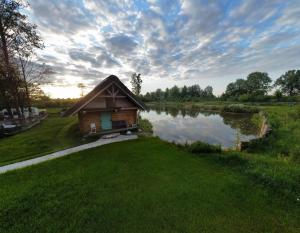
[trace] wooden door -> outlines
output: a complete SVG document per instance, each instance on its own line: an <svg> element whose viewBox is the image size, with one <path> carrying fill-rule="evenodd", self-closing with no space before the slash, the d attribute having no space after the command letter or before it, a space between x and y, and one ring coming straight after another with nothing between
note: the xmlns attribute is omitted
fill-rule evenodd
<svg viewBox="0 0 300 233"><path fill-rule="evenodd" d="M101 128L104 130L108 130L112 129L112 122L111 113L109 112L102 112L101 115Z"/></svg>

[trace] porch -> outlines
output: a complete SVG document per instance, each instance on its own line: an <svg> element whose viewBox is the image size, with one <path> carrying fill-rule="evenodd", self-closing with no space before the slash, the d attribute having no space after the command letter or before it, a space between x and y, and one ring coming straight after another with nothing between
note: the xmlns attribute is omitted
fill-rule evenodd
<svg viewBox="0 0 300 233"><path fill-rule="evenodd" d="M85 136L96 135L100 135L119 132L125 132L129 130L135 130L138 128L137 115L137 109L125 109L127 110L111 111L86 111L78 113L81 134Z"/></svg>

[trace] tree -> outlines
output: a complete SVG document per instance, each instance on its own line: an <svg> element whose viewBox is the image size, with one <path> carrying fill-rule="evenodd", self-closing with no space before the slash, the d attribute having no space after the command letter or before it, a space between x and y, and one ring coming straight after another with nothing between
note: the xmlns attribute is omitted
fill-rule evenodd
<svg viewBox="0 0 300 233"><path fill-rule="evenodd" d="M29 5L20 0L1 0L0 5L0 44L1 62L0 77L1 85L0 92L5 108L12 117L11 108L15 107L20 116L20 111L19 111L21 104L21 98L24 98L24 91L23 87L27 85L21 78L20 72L18 72L18 65L16 61L18 56L20 61L24 59L24 57L29 57L35 48L42 48L41 40L36 31L36 25L29 23L26 15L22 14L22 10Z"/></svg>
<svg viewBox="0 0 300 233"><path fill-rule="evenodd" d="M280 90L276 90L274 94L278 102L279 101L282 99L282 92Z"/></svg>
<svg viewBox="0 0 300 233"><path fill-rule="evenodd" d="M275 86L278 86L282 92L283 93L290 96L294 96L298 94L300 94L300 70L289 70L278 78L275 83Z"/></svg>
<svg viewBox="0 0 300 233"><path fill-rule="evenodd" d="M181 90L181 98L186 99L188 96L188 89L186 85L185 84Z"/></svg>
<svg viewBox="0 0 300 233"><path fill-rule="evenodd" d="M267 73L259 72L252 72L254 73L250 73L247 77L246 83L247 87L247 90L248 94L255 95L266 95L269 90L270 89L272 80L271 79L268 75Z"/></svg>
<svg viewBox="0 0 300 233"><path fill-rule="evenodd" d="M246 80L242 79L237 79L236 81L228 84L226 88L225 95L229 97L239 97L240 95L247 94L248 90L247 89L247 84Z"/></svg>
<svg viewBox="0 0 300 233"><path fill-rule="evenodd" d="M141 87L142 83L141 74L139 74L133 73L131 77L131 80L132 90L135 95L139 96L141 92Z"/></svg>
<svg viewBox="0 0 300 233"><path fill-rule="evenodd" d="M30 115L32 111L31 106L32 99L34 95L32 92L35 92L39 87L41 85L49 83L48 76L52 72L51 69L44 64L40 64L36 61L34 61L32 56L28 57L23 57L19 56L19 60L20 72L22 77L22 81L25 95L24 96L23 102L23 106L27 106L29 110Z"/></svg>
<svg viewBox="0 0 300 233"><path fill-rule="evenodd" d="M214 96L213 93L213 88L211 86L207 86L203 91L205 97L213 97Z"/></svg>
<svg viewBox="0 0 300 233"><path fill-rule="evenodd" d="M162 101L164 98L164 93L163 92L160 88L156 90L155 95L155 99L158 101Z"/></svg>
<svg viewBox="0 0 300 233"><path fill-rule="evenodd" d="M200 97L202 92L202 91L199 85L193 85L189 87L188 88L188 93L190 97Z"/></svg>
<svg viewBox="0 0 300 233"><path fill-rule="evenodd" d="M170 89L170 98L173 100L179 99L180 97L180 90L176 85Z"/></svg>
<svg viewBox="0 0 300 233"><path fill-rule="evenodd" d="M165 92L164 93L164 98L165 100L169 100L170 96L170 92L169 88L166 88Z"/></svg>
<svg viewBox="0 0 300 233"><path fill-rule="evenodd" d="M223 97L228 98L239 99L247 101L250 99L256 98L260 96L265 96L270 89L272 80L271 79L268 75L267 73L257 72L253 72L248 75L246 80L242 79L238 79L234 82L228 84L226 88L225 95L224 93Z"/></svg>
<svg viewBox="0 0 300 233"><path fill-rule="evenodd" d="M84 95L84 90L86 87L87 86L83 83L78 83L77 87L81 90L81 94L80 94L82 98Z"/></svg>

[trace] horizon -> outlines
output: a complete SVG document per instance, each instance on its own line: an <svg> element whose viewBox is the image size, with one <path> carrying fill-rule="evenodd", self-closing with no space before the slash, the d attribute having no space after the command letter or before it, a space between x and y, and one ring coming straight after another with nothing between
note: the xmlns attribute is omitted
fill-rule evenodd
<svg viewBox="0 0 300 233"><path fill-rule="evenodd" d="M295 0L289 1L261 1L253 0L241 1L237 0L208 2L191 0L187 1L162 1L147 0L102 2L90 0L64 1L50 0L52 1L30 0L30 8L26 9L26 13L31 21L37 25L37 29L45 43L45 49L37 52L38 61L44 63L53 69L51 76L52 83L43 87L44 92L54 98L77 98L81 95L77 84L81 82L87 85L86 93L102 80L111 74L117 75L130 89L130 77L133 72L141 73L143 81L142 93L168 88L175 85L179 87L199 84L202 89L209 85L213 87L215 95L220 95L229 83L239 78L245 79L249 73L257 71L267 72L273 81L288 70L300 68L300 23L298 15L300 14L300 2Z"/></svg>

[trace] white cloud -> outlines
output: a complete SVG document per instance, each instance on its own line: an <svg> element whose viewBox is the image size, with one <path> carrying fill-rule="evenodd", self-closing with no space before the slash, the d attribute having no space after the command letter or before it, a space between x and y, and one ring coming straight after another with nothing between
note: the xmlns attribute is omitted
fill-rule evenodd
<svg viewBox="0 0 300 233"><path fill-rule="evenodd" d="M299 68L300 64L297 54L300 54L300 27L299 22L300 2L295 0L287 3L279 0L269 1L247 0L235 5L227 5L222 1L186 0L162 1L148 0L144 6L136 5L134 1L126 0L101 1L91 0L76 1L56 0L45 1L37 0L31 0L30 19L37 24L46 46L45 50L39 53L40 59L53 67L56 74L52 75L55 82L74 86L75 82L69 80L83 81L92 86L108 74L115 74L128 81L130 74L135 71L141 73L145 79L143 90L148 91L163 85L170 85L184 82L189 83L199 82L201 85L217 79L225 85L233 77L244 77L247 73L256 70L278 72L291 68Z"/></svg>

